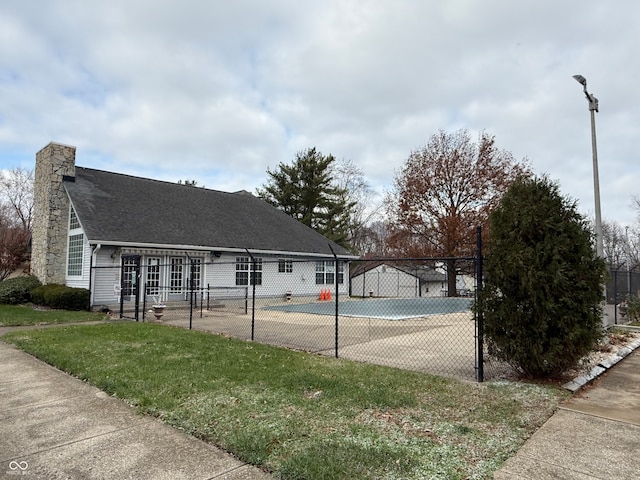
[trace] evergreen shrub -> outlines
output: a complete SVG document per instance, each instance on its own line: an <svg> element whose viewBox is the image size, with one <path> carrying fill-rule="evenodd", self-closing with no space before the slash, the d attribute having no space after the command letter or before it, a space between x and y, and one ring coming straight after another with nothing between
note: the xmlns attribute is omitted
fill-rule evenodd
<svg viewBox="0 0 640 480"><path fill-rule="evenodd" d="M0 283L0 304L11 304L13 305L27 303L31 301L31 291L42 284L35 276L22 276L20 277L8 278L1 282Z"/></svg>
<svg viewBox="0 0 640 480"><path fill-rule="evenodd" d="M577 211L576 203L560 195L558 185L544 178L522 178L514 182L490 216L489 253L485 263L486 283L476 309L481 309L484 315L484 332L490 354L508 363L527 375L535 377L545 377L559 374L577 365L581 359L596 347L604 332L601 319L604 281L606 272L604 260L597 257L589 224Z"/></svg>

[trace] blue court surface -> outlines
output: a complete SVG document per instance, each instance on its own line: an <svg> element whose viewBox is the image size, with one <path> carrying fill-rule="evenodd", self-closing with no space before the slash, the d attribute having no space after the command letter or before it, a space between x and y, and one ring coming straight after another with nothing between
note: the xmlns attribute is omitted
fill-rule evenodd
<svg viewBox="0 0 640 480"><path fill-rule="evenodd" d="M392 320L399 320L452 313L465 312L470 310L473 300L469 298L426 298L403 298L365 299L340 301L338 313L341 316L369 318ZM323 315L335 315L335 301L321 301L303 304L292 304L264 307L265 310Z"/></svg>

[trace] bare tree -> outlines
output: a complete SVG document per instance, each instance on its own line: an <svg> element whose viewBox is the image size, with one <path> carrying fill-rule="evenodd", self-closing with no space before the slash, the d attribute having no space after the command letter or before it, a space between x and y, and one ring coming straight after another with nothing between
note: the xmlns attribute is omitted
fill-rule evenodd
<svg viewBox="0 0 640 480"><path fill-rule="evenodd" d="M27 256L27 244L29 233L28 231L19 226L9 224L5 217L0 217L0 281L4 280L19 267L22 262L26 260Z"/></svg>
<svg viewBox="0 0 640 480"><path fill-rule="evenodd" d="M348 212L349 218L347 223L348 235L347 242L353 252L363 255L367 253L371 237L371 230L367 227L381 215L382 203L375 201L376 194L364 176L363 171L350 160L343 159L334 163L332 172L334 183L344 195L346 203L353 206Z"/></svg>
<svg viewBox="0 0 640 480"><path fill-rule="evenodd" d="M625 229L618 223L605 221L602 225L603 241L603 250L606 263L611 267L615 268L626 263L628 259L629 246Z"/></svg>
<svg viewBox="0 0 640 480"><path fill-rule="evenodd" d="M16 167L9 170L1 172L0 179L0 202L8 207L5 213L11 221L15 222L28 232L31 228L33 210L34 192L33 188L34 182L34 171L20 167Z"/></svg>
<svg viewBox="0 0 640 480"><path fill-rule="evenodd" d="M517 177L530 175L530 170L524 161L518 163L511 153L496 147L494 137L482 132L479 136L477 143L473 141L469 132L464 129L451 134L441 131L431 137L427 145L411 152L402 170L396 175L394 190L391 194L391 216L394 228L393 247L397 252L412 256L439 256L447 258L448 296L455 296L457 271L454 257L472 255L475 249L475 230L478 225L487 225L489 212L496 206L502 195Z"/></svg>
<svg viewBox="0 0 640 480"><path fill-rule="evenodd" d="M631 266L640 266L640 225L637 224L628 228L628 236L629 258Z"/></svg>

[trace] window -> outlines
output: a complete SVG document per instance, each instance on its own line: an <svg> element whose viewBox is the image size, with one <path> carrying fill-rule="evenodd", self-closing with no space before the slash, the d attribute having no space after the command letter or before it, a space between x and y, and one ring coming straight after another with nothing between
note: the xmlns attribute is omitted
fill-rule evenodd
<svg viewBox="0 0 640 480"><path fill-rule="evenodd" d="M253 263L249 257L236 257L236 285L262 285L262 258L255 258L255 271L253 268Z"/></svg>
<svg viewBox="0 0 640 480"><path fill-rule="evenodd" d="M181 292L183 285L183 273L184 263L182 257L173 257L170 261L170 290L172 293Z"/></svg>
<svg viewBox="0 0 640 480"><path fill-rule="evenodd" d="M292 273L293 271L293 261L290 259L279 259L278 262L278 272L281 273Z"/></svg>
<svg viewBox="0 0 640 480"><path fill-rule="evenodd" d="M123 264L122 271L123 278L122 279L122 296L131 296L136 295L138 287L138 281L140 260L140 256L124 256L122 260Z"/></svg>
<svg viewBox="0 0 640 480"><path fill-rule="evenodd" d="M67 275L72 276L81 276L83 267L83 245L84 235L81 234L69 236L68 245L68 254Z"/></svg>
<svg viewBox="0 0 640 480"><path fill-rule="evenodd" d="M160 277L160 258L149 258L147 261L147 277L146 281L147 293L149 295L159 295Z"/></svg>
<svg viewBox="0 0 640 480"><path fill-rule="evenodd" d="M333 261L316 261L316 284L335 284L337 273L337 280L339 284L342 284L344 280L344 265L342 262L338 262L338 267L336 273L335 262Z"/></svg>
<svg viewBox="0 0 640 480"><path fill-rule="evenodd" d="M236 285L248 285L249 258L250 257L236 257Z"/></svg>
<svg viewBox="0 0 640 480"><path fill-rule="evenodd" d="M193 284L192 285L192 290L199 290L201 282L202 260L198 258L193 258L195 259L191 259L191 268L190 281L192 280Z"/></svg>
<svg viewBox="0 0 640 480"><path fill-rule="evenodd" d="M81 227L77 216L75 211L73 207L71 207L70 212L69 226L69 230L80 229Z"/></svg>

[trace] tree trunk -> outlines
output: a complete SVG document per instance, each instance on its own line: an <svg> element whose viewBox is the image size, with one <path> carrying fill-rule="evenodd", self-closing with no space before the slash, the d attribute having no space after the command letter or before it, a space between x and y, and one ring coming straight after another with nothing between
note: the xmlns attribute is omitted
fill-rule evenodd
<svg viewBox="0 0 640 480"><path fill-rule="evenodd" d="M456 278L456 263L454 259L448 259L446 263L447 269L447 297L457 297Z"/></svg>

